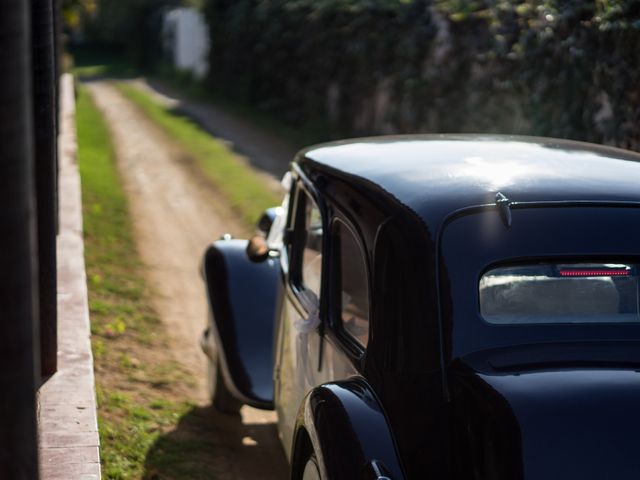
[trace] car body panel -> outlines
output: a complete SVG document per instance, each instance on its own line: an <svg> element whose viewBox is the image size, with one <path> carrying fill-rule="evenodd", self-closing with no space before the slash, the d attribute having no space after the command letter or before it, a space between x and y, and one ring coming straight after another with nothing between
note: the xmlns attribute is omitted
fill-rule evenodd
<svg viewBox="0 0 640 480"><path fill-rule="evenodd" d="M295 433L298 420L298 409L311 390L317 386L336 381L349 379L358 373L342 351L332 342L318 332L314 332L309 334L298 331L292 323L283 318L283 326L279 345L283 351L277 376L276 387L276 409L278 413L279 433L287 458L292 459Z"/></svg>
<svg viewBox="0 0 640 480"><path fill-rule="evenodd" d="M275 379L275 402L278 419L279 434L286 454L290 457L293 437L298 409L307 393L320 382L318 377L320 353L322 338L318 330L304 331L296 326L305 320L306 313L289 298L290 294L286 294L284 299L279 322L277 346L278 352Z"/></svg>
<svg viewBox="0 0 640 480"><path fill-rule="evenodd" d="M461 364L451 370L451 385L453 396L454 425L456 426L455 451L457 459L454 478L507 480L538 479L562 480L566 479L635 478L640 470L640 459L636 453L636 439L640 421L637 406L640 393L640 373L633 369L581 368L560 368L504 372L478 373Z"/></svg>
<svg viewBox="0 0 640 480"><path fill-rule="evenodd" d="M405 478L388 423L379 403L371 389L361 377L354 377L345 381L326 383L313 389L307 396L299 413L296 428L296 438L303 432L308 436L319 460L323 478L377 480L386 476L398 480ZM294 470L298 467L298 459L293 458Z"/></svg>
<svg viewBox="0 0 640 480"><path fill-rule="evenodd" d="M268 409L273 408L273 372L274 318L279 286L279 270L277 260L269 259L260 263L251 262L246 255L246 240L223 239L215 242L207 249L203 263L203 271L206 280L208 297L212 315L208 337L203 340L210 355L217 351L223 366L223 374L228 387L242 400L255 407Z"/></svg>
<svg viewBox="0 0 640 480"><path fill-rule="evenodd" d="M638 182L640 178L640 154L610 147L557 139L493 135L402 135L397 136L356 139L311 147L298 154L297 161L304 171L332 172L336 176L365 180L374 189L387 194L416 212L430 229L436 229L448 215L460 209L472 206L495 203L495 193L501 191L512 201L525 202L582 200L605 201L640 201ZM364 183L358 188L367 188Z"/></svg>

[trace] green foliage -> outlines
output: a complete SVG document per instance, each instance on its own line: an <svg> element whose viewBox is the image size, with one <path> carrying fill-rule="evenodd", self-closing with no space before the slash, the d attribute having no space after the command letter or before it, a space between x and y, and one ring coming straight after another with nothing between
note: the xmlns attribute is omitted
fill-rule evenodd
<svg viewBox="0 0 640 480"><path fill-rule="evenodd" d="M639 149L639 123L640 71L638 67L640 38L640 3L632 0L387 0L210 0L204 9L211 26L211 72L209 84L230 97L250 102L296 125L327 118L331 136L368 133L426 131L430 132L477 131L546 135L609 143Z"/></svg>
<svg viewBox="0 0 640 480"><path fill-rule="evenodd" d="M79 29L81 25L85 22L87 18L95 13L96 7L96 0L63 0L61 5L63 22L67 30L72 31Z"/></svg>
<svg viewBox="0 0 640 480"><path fill-rule="evenodd" d="M168 9L182 5L195 6L201 0L63 0L65 24L68 31L83 31L83 42L93 45L108 46L139 68L149 69L162 58L162 14Z"/></svg>
<svg viewBox="0 0 640 480"><path fill-rule="evenodd" d="M256 104L266 110L279 113L291 124L302 124L327 114L334 130L341 133L353 131L355 112L368 108L366 104L381 83L393 76L395 88L411 90L415 86L397 76L402 71L404 79L417 78L422 67L422 60L436 32L427 1L371 0L350 1L344 0L275 0L265 1L243 0L238 1L212 0L205 7L211 30L211 85L233 97ZM332 92L331 106L327 106L328 91ZM369 127L363 122L359 129L365 130Z"/></svg>
<svg viewBox="0 0 640 480"><path fill-rule="evenodd" d="M504 53L496 59L503 80L511 82L510 88L517 96L523 113L529 121L529 133L558 136L613 144L630 148L638 148L638 117L637 100L640 93L640 71L638 67L638 48L640 37L640 4L634 1L580 0L530 0L521 2L507 2L500 11L491 18L490 29L494 42Z"/></svg>

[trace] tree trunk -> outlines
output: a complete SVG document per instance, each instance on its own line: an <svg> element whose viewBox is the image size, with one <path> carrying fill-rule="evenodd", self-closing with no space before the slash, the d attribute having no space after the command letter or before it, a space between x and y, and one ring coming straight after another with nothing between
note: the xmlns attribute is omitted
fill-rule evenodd
<svg viewBox="0 0 640 480"><path fill-rule="evenodd" d="M1 0L0 5L0 117L0 368L0 478L33 480L38 478L38 463L36 409L36 370L39 366L38 310L36 281L37 277L37 256L33 175L31 77L30 29L29 3L22 0Z"/></svg>

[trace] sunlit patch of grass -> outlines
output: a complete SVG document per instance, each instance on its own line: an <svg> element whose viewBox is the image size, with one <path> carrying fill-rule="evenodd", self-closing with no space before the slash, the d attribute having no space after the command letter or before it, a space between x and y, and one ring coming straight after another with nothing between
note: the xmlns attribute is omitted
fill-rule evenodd
<svg viewBox="0 0 640 480"><path fill-rule="evenodd" d="M191 156L204 174L226 198L230 204L248 224L253 225L266 208L280 204L281 199L251 167L240 161L232 151L221 141L217 140L191 120L156 102L151 96L135 87L124 83L118 83L117 86L124 95L141 109L147 117L157 124Z"/></svg>
<svg viewBox="0 0 640 480"><path fill-rule="evenodd" d="M78 152L82 184L86 262L97 397L103 479L174 479L211 478L211 465L208 460L211 449L210 436L206 430L190 431L178 436L166 436L167 432L176 430L184 417L195 408L190 399L196 381L171 357L168 335L151 305L151 294L144 278L144 268L136 251L127 204L114 163L114 153L107 128L100 114L84 90L80 89L77 106Z"/></svg>

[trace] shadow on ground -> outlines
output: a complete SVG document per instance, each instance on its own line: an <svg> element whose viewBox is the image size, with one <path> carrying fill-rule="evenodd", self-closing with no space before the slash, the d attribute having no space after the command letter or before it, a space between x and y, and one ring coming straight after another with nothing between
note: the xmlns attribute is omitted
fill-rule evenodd
<svg viewBox="0 0 640 480"><path fill-rule="evenodd" d="M160 435L150 449L145 460L144 479L153 480L164 480L170 478L211 479L223 480L265 479L279 479L287 477L287 465L284 454L277 439L276 425L272 423L244 424L240 415L224 415L209 407L193 407L180 420L174 429ZM172 476L168 478L163 472L172 472Z"/></svg>

